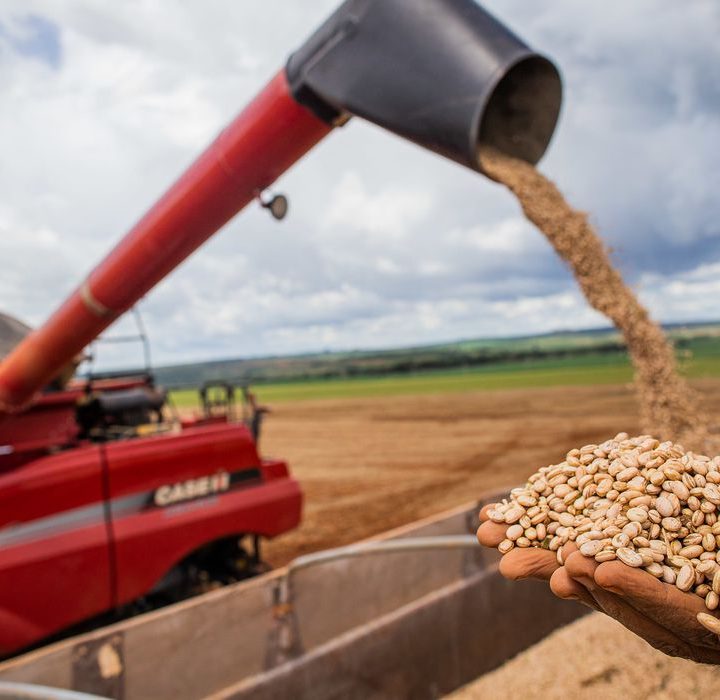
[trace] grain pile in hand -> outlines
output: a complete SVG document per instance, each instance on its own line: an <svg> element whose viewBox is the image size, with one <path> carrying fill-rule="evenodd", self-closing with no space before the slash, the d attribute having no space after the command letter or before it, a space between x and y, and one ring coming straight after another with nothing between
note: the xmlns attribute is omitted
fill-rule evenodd
<svg viewBox="0 0 720 700"><path fill-rule="evenodd" d="M686 592L693 592L702 597L708 610L717 610L720 599L720 458L685 452L682 446L668 441L662 442L647 435L631 438L621 433L600 445L588 445L568 452L563 462L542 468L531 476L524 487L513 489L509 498L492 506L488 514L491 521L507 525L506 537L497 548L504 554L516 547L540 547L555 551L562 565L561 547L573 541L583 555L604 562L617 559L629 566L643 569L653 576Z"/></svg>
<svg viewBox="0 0 720 700"><path fill-rule="evenodd" d="M527 218L539 228L562 258L569 264L583 293L592 307L607 316L623 335L633 364L641 409L641 423L645 431L707 450L708 430L698 408L698 398L678 373L673 349L659 326L650 319L647 311L628 287L612 264L605 246L588 221L587 215L570 207L559 190L531 164L504 154L494 149L483 147L478 155L481 166L489 176L508 187L517 197Z"/></svg>

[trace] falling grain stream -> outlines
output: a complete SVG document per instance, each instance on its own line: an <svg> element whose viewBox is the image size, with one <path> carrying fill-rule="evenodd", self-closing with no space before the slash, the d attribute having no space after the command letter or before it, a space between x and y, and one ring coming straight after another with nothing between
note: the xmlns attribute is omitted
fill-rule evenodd
<svg viewBox="0 0 720 700"><path fill-rule="evenodd" d="M530 164L490 148L482 148L479 152L479 161L485 173L512 191L521 205L526 217L539 228L557 252L569 265L583 293L591 306L608 317L623 335L634 369L636 385L640 404L642 429L663 439L670 439L685 443L691 449L711 451L714 447L709 436L708 423L699 406L699 397L679 374L672 346L658 324L652 321L647 311L613 266L605 246L589 222L586 214L572 208L555 185Z"/></svg>

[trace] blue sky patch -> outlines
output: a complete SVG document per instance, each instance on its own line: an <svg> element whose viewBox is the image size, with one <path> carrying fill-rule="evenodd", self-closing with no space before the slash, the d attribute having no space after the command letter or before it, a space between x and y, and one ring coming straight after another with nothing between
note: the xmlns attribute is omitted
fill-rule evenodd
<svg viewBox="0 0 720 700"><path fill-rule="evenodd" d="M58 68L61 62L62 54L59 26L46 18L36 15L27 15L20 17L14 17L11 25L0 22L0 40L4 39L14 51L23 56L40 60L53 68Z"/></svg>

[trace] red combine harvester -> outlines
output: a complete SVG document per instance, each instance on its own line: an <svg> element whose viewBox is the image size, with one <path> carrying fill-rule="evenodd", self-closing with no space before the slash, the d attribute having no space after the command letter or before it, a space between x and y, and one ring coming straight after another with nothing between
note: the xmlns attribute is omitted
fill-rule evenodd
<svg viewBox="0 0 720 700"><path fill-rule="evenodd" d="M283 461L260 458L252 431L230 415L208 415L174 426L163 419L164 394L146 377L62 384L59 378L90 342L337 126L356 114L435 152L478 171L477 147L484 142L533 163L540 159L552 135L560 107L561 87L557 70L471 0L347 0L289 60L287 64L135 226L40 329L28 336L0 365L0 655L13 653L76 623L144 599L181 596L209 579L233 580L259 567L258 538L275 536L298 526L302 494ZM248 551L241 544L248 535L253 544Z"/></svg>
<svg viewBox="0 0 720 700"><path fill-rule="evenodd" d="M181 599L214 583L230 583L262 571L259 542L261 537L274 537L300 524L302 492L283 461L260 458L251 428L236 417L232 401L224 411L208 405L204 415L180 422L165 421L165 392L154 387L149 375L91 382L71 382L66 387L44 392L25 411L6 417L0 426L0 655L14 652L70 625L108 611L125 611L131 602L136 611Z"/></svg>

